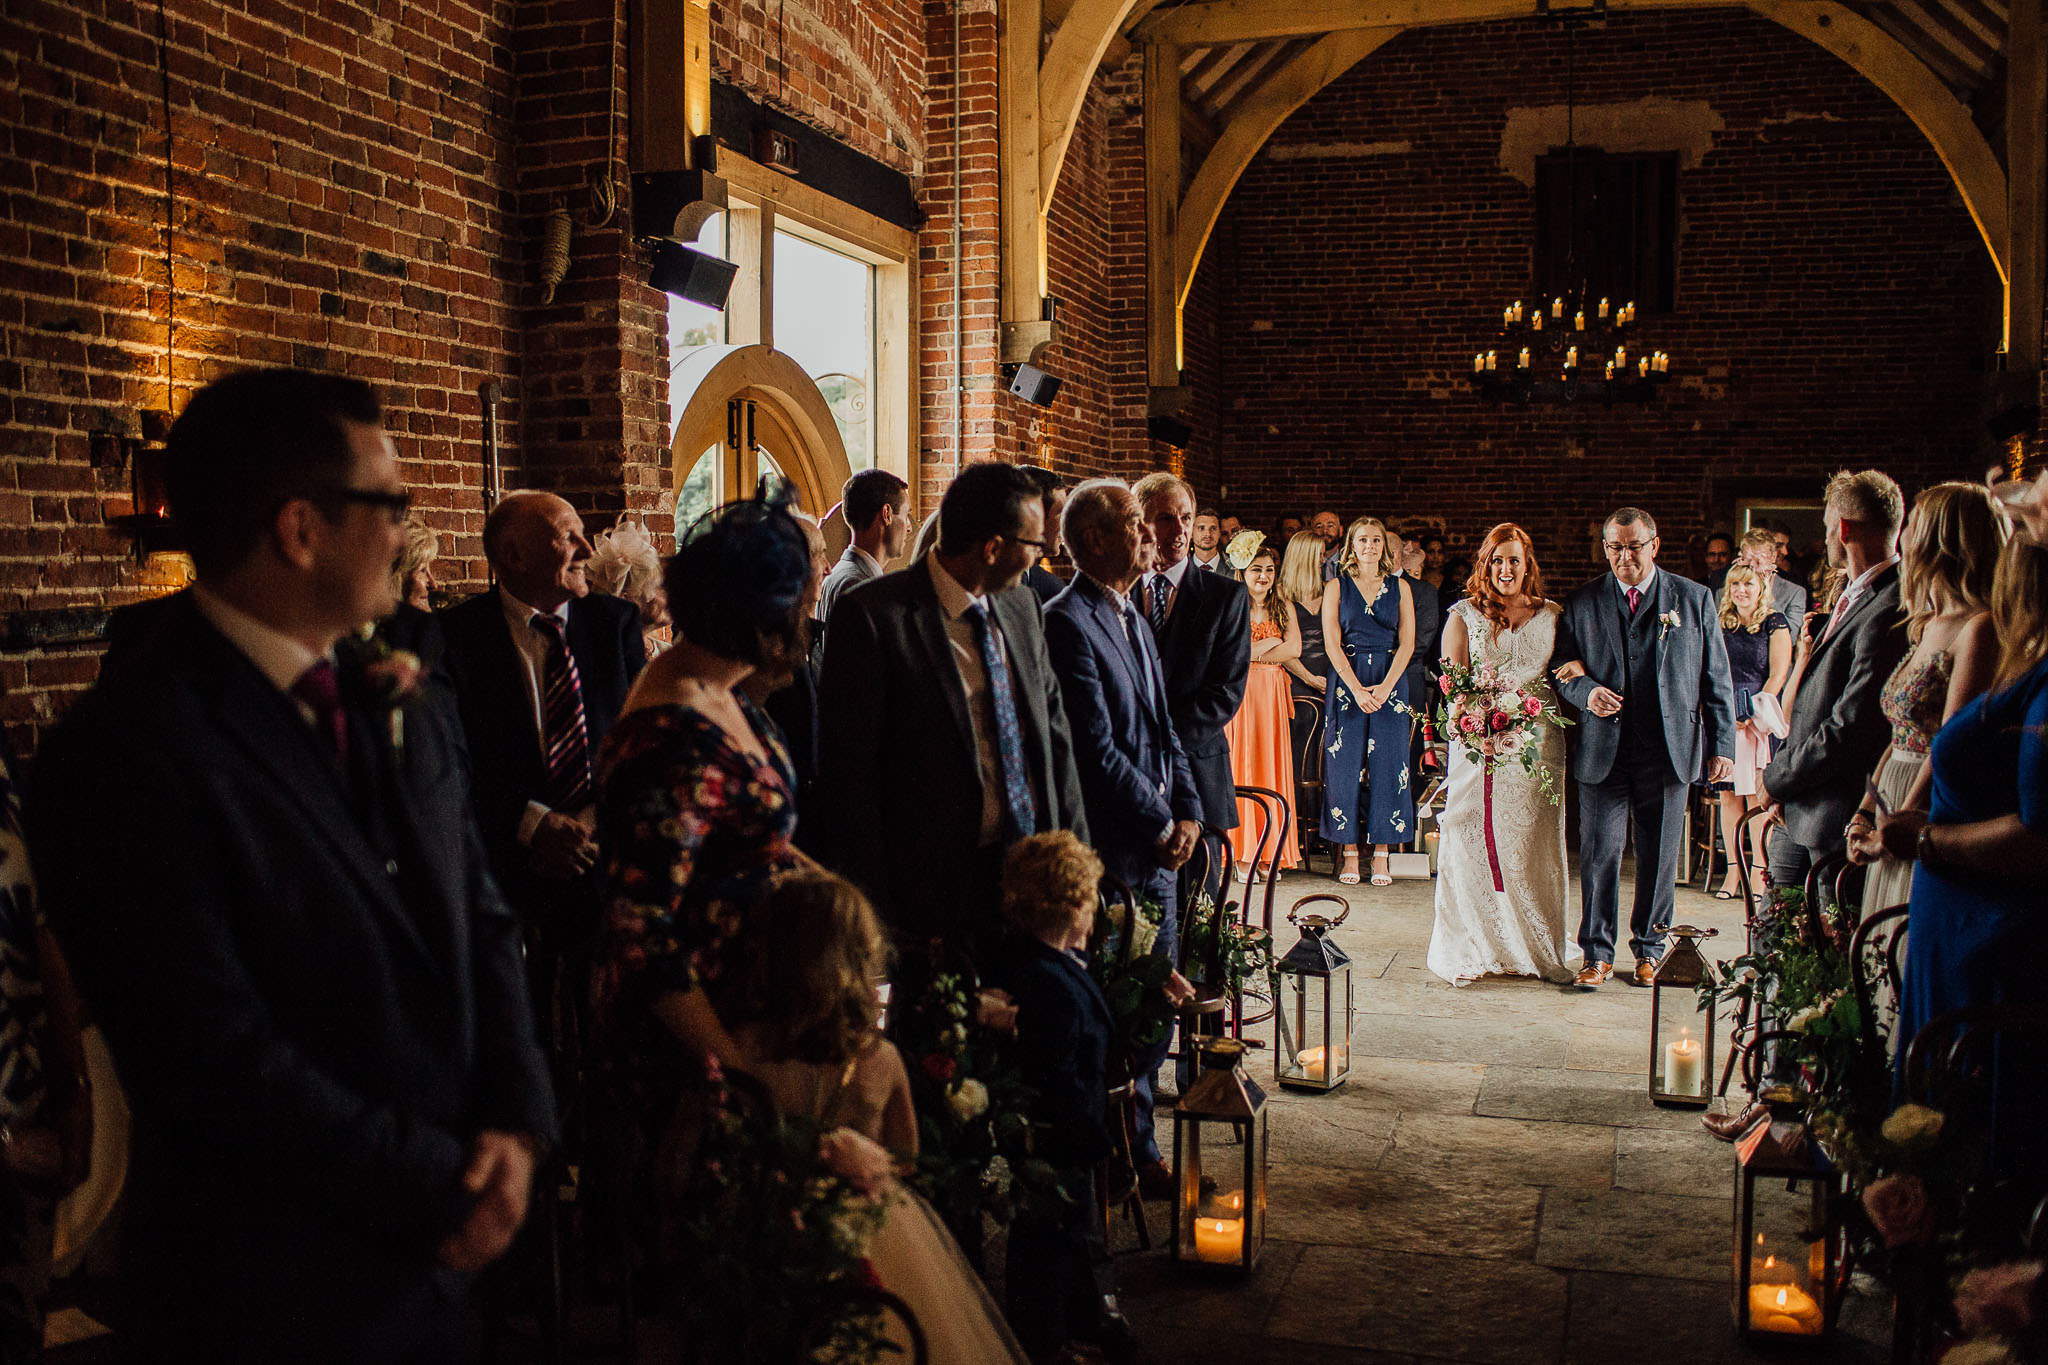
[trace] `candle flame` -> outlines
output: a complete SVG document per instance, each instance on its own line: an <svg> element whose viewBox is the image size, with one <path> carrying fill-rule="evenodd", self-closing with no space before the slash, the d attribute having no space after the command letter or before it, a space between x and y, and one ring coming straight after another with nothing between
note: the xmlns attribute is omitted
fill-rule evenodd
<svg viewBox="0 0 2048 1365"><path fill-rule="evenodd" d="M1781 1288L1776 1295L1776 1306L1783 1308L1787 1306L1788 1301L1787 1290Z"/></svg>
<svg viewBox="0 0 2048 1365"><path fill-rule="evenodd" d="M1770 1269L1775 1267L1775 1255L1768 1255L1766 1260L1764 1269Z"/></svg>

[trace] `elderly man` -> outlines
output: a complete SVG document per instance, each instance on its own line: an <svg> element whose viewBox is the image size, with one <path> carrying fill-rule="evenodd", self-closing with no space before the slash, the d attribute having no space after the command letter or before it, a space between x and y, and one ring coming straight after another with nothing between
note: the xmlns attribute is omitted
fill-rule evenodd
<svg viewBox="0 0 2048 1365"><path fill-rule="evenodd" d="M519 491L506 494L484 521L483 547L498 586L440 613L447 644L446 660L468 740L477 814L497 879L514 907L564 945L583 940L596 926L593 761L646 657L638 610L624 600L589 591L583 568L592 551L580 517L568 502L548 492Z"/></svg>
<svg viewBox="0 0 2048 1365"><path fill-rule="evenodd" d="M1063 532L1078 573L1073 583L1046 608L1046 641L1076 739L1081 787L1095 846L1109 872L1164 908L1164 920L1155 950L1172 962L1175 952L1176 871L1187 862L1196 844L1204 804L1170 712L1168 674L1133 592L1153 558L1153 528L1132 491L1117 480L1099 479L1080 484L1069 497ZM1148 1197L1170 1196L1173 1176L1161 1159L1153 1125L1153 1077L1168 1048L1164 1037L1137 1059L1136 1152L1140 1180Z"/></svg>
<svg viewBox="0 0 2048 1365"><path fill-rule="evenodd" d="M397 600L391 577L407 497L375 394L358 381L285 369L236 373L197 392L170 433L166 456L171 505L197 567L197 583L71 713L40 753L30 818L47 911L113 1051L135 1120L123 1239L121 1349L130 1361L427 1362L461 1357L468 1278L505 1252L524 1217L536 1152L551 1140L554 1121L521 970L518 926L493 886L466 798L461 740L444 711L410 690L380 691L351 643Z"/></svg>

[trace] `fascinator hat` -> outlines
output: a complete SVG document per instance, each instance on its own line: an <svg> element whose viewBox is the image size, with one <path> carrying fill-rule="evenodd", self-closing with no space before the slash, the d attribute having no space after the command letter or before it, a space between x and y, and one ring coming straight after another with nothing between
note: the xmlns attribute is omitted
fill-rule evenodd
<svg viewBox="0 0 2048 1365"><path fill-rule="evenodd" d="M802 528L790 512L791 497L785 489L771 489L766 478L753 498L730 502L700 517L680 534L678 548L665 567L664 584L675 628L681 637L719 656L760 665L769 663L797 645L799 606L811 574L810 549Z"/></svg>

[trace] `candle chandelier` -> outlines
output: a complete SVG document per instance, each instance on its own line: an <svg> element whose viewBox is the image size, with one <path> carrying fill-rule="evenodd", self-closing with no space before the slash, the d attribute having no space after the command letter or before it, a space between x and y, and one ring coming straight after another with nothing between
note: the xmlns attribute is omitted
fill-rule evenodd
<svg viewBox="0 0 2048 1365"><path fill-rule="evenodd" d="M1655 398L1671 373L1668 353L1643 345L1636 336L1636 302L1596 293L1578 258L1581 233L1575 133L1575 17L1565 14L1567 135L1564 150L1569 222L1561 287L1511 302L1502 309L1498 332L1471 359L1474 385L1484 397L1513 402L1646 402ZM1539 14L1553 13L1539 0ZM1595 15L1604 14L1604 3L1595 7Z"/></svg>

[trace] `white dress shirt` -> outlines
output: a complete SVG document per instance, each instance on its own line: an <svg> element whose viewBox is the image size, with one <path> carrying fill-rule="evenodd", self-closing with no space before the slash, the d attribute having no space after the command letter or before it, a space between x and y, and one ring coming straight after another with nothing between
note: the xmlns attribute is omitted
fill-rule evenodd
<svg viewBox="0 0 2048 1365"><path fill-rule="evenodd" d="M292 693L302 675L322 659L333 660L332 652L316 653L300 641L239 610L201 584L193 587L193 602L199 612L281 692L290 698L308 726L318 723L312 709Z"/></svg>
<svg viewBox="0 0 2048 1365"><path fill-rule="evenodd" d="M498 593L516 655L520 661L520 680L532 710L537 740L545 763L548 741L545 729L544 703L545 671L549 640L531 622L543 613L514 598L501 584ZM538 801L529 801L516 830L518 842L528 843L543 818L552 812L551 808ZM571 601L566 601L552 613L562 624L565 641Z"/></svg>
<svg viewBox="0 0 2048 1365"><path fill-rule="evenodd" d="M979 844L984 847L997 843L1001 836L1005 798L1000 757L996 745L997 729L993 699L974 624L965 615L977 603L983 608L1011 676L1015 679L1015 663L986 595L969 593L943 566L936 554L926 556L929 574L945 619L945 630L958 671L977 754L982 790L982 803Z"/></svg>
<svg viewBox="0 0 2048 1365"><path fill-rule="evenodd" d="M1149 623L1151 619L1152 584L1154 580L1163 578L1169 585L1167 597L1166 614L1169 620L1176 605L1181 582L1193 562L1191 558L1184 558L1170 568L1146 574L1141 582L1137 606Z"/></svg>
<svg viewBox="0 0 2048 1365"><path fill-rule="evenodd" d="M1887 569L1900 562L1899 556L1895 555L1872 566L1859 575L1846 586L1835 605L1821 639L1829 639L1835 632L1838 625L1869 589L1873 580Z"/></svg>
<svg viewBox="0 0 2048 1365"><path fill-rule="evenodd" d="M1225 572L1222 552L1219 548L1218 553L1205 561L1198 552L1190 555L1190 560L1200 569L1216 572Z"/></svg>

